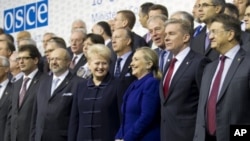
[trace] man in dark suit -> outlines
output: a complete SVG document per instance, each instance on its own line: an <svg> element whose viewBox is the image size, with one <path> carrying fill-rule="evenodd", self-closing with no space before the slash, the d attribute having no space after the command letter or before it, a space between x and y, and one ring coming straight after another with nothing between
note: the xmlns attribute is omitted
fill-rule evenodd
<svg viewBox="0 0 250 141"><path fill-rule="evenodd" d="M188 22L184 20L176 19L171 19L166 22L165 34L166 33L165 41L166 47L173 55L173 59L170 60L172 61L166 65L168 65L167 70L163 78L162 82L160 86L161 110L161 141L192 141L195 129L196 114L198 106L199 91L200 85L203 69L210 60L203 56L191 50L189 46L190 39L192 36L192 28Z"/></svg>
<svg viewBox="0 0 250 141"><path fill-rule="evenodd" d="M24 45L19 50L17 59L21 70L24 74L23 78L20 79L16 82L14 84L12 99L12 108L10 112L10 129L8 134L8 138L10 137L12 141L25 141L29 140L31 123L32 107L33 109L34 100L36 96L40 81L43 77L42 73L39 71L37 66L40 58L41 56L36 46L32 45Z"/></svg>
<svg viewBox="0 0 250 141"><path fill-rule="evenodd" d="M70 39L70 45L71 45L70 47L71 51L73 54L70 66L70 72L74 74L76 74L77 70L87 62L86 58L83 53L83 43L86 38L86 34L84 30L82 29L76 29L72 31Z"/></svg>
<svg viewBox="0 0 250 141"><path fill-rule="evenodd" d="M5 131L7 130L6 125L7 127L6 121L7 123L7 118L9 111L9 110L11 106L11 97L13 89L12 87L12 83L9 81L8 76L10 64L7 58L3 56L0 56L0 140L3 141L4 141L4 139Z"/></svg>
<svg viewBox="0 0 250 141"><path fill-rule="evenodd" d="M36 101L35 109L34 107L33 117L35 121L33 122L32 141L67 141L68 126L73 96L75 93L77 83L83 79L77 77L69 72L68 67L69 67L71 58L67 50L62 48L56 48L50 55L50 68L53 74L51 77L46 77L41 81L40 86L38 90Z"/></svg>
<svg viewBox="0 0 250 141"><path fill-rule="evenodd" d="M118 91L119 96L118 97L120 98L118 103L119 103L120 106L122 103L123 94L131 83L132 82L136 79L132 74L131 70L130 65L132 59L133 53L131 45L132 45L133 41L132 34L130 30L120 28L122 29L117 29L113 32L112 39L112 43L113 49L116 54L116 60L113 60L111 64L110 71L110 73L114 75L117 79L119 82L117 83L117 87L119 87L119 93Z"/></svg>
<svg viewBox="0 0 250 141"><path fill-rule="evenodd" d="M200 94L199 104L197 116L195 136L194 137L194 141L205 141L209 140L216 141L226 141L230 140L230 125L244 125L250 123L250 112L249 114L250 100L249 96L250 90L249 82L250 68L250 63L249 65L250 58L248 54L241 48L239 44L240 40L241 30L240 24L237 19L231 16L225 15L220 15L211 21L210 32L209 37L211 41L211 48L213 48L220 53L220 57L216 60L206 66L202 79Z"/></svg>
<svg viewBox="0 0 250 141"><path fill-rule="evenodd" d="M190 45L193 50L203 55L204 55L210 59L213 60L217 59L219 57L219 53L214 50L210 47L210 42L207 35L209 31L208 28L209 27L211 23L210 22L211 18L215 17L215 16L224 12L224 10L225 0L200 0L199 3L198 7L199 7L200 18L201 22L205 23L206 25L207 26L203 27L199 34L192 39L191 45Z"/></svg>
<svg viewBox="0 0 250 141"><path fill-rule="evenodd" d="M118 11L114 19L114 30L121 28L127 28L132 31L133 28L136 21L136 18L133 12L129 10L122 10ZM133 40L132 45L132 50L136 50L135 49L143 46L147 46L147 45L146 41L142 37L137 34L133 32L132 33L131 31Z"/></svg>
<svg viewBox="0 0 250 141"><path fill-rule="evenodd" d="M150 17L147 23L147 26L153 42L157 47L155 50L158 55L159 59L159 66L161 71L164 72L166 64L167 61L169 57L171 57L170 53L166 48L164 41L165 35L165 22L167 21L167 17L163 15L155 15L157 16Z"/></svg>

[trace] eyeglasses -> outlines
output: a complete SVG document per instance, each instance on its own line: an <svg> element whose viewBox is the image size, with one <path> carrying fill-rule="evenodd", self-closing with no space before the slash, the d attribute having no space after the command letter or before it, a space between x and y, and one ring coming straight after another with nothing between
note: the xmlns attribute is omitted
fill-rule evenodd
<svg viewBox="0 0 250 141"><path fill-rule="evenodd" d="M206 8L210 6L217 6L213 4L203 3L204 4L200 4L199 3L198 8Z"/></svg>
<svg viewBox="0 0 250 141"><path fill-rule="evenodd" d="M208 32L208 35L214 34L212 35L218 35L220 33L224 32L228 32L228 30L212 30Z"/></svg>
<svg viewBox="0 0 250 141"><path fill-rule="evenodd" d="M243 16L249 18L250 18L250 13L248 13Z"/></svg>
<svg viewBox="0 0 250 141"><path fill-rule="evenodd" d="M16 61L25 60L26 61L32 58L33 57L18 57L17 56Z"/></svg>

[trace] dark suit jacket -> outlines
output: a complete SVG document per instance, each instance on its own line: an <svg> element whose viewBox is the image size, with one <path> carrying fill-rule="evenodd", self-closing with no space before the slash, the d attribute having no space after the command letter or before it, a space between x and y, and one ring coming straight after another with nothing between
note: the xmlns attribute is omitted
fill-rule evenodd
<svg viewBox="0 0 250 141"><path fill-rule="evenodd" d="M87 61L86 57L83 55L82 56L75 66L74 69L70 69L70 71L72 74L76 74L76 73L80 67L84 65Z"/></svg>
<svg viewBox="0 0 250 141"><path fill-rule="evenodd" d="M7 130L9 129L5 127L10 125L5 124L7 123L7 120L8 116L11 106L11 97L13 93L13 85L9 80L9 83L7 85L6 89L5 89L1 99L0 100L0 141L4 141L5 131L6 130Z"/></svg>
<svg viewBox="0 0 250 141"><path fill-rule="evenodd" d="M78 83L80 83L83 79L80 78L70 73L69 73L62 82L55 90L52 96L51 95L51 89L53 76L48 76L41 81L40 86L38 90L36 101L35 110L33 113L36 113L32 116L37 120L32 124L36 124L34 128L35 132L33 132L35 135L35 141L67 141L67 136L69 120L73 98L73 96L76 92L76 88Z"/></svg>
<svg viewBox="0 0 250 141"><path fill-rule="evenodd" d="M120 108L122 104L123 99L122 101L122 99L125 92L131 83L135 80L136 80L136 77L132 75L132 71L130 67L129 67L132 60L133 53L131 53L128 57L124 65L119 78L116 78L117 83L116 87L118 87L118 103ZM113 61L112 62L110 69L110 74L113 75L114 75L116 61L117 60Z"/></svg>
<svg viewBox="0 0 250 141"><path fill-rule="evenodd" d="M191 50L184 59L182 63L176 72L173 77L169 88L168 97L166 98L164 97L163 88L163 82L161 82L160 90L161 106L161 141L192 141L194 134L195 128L196 114L198 106L198 102L200 85L201 80L204 66L210 61L208 59L199 54L195 52Z"/></svg>
<svg viewBox="0 0 250 141"><path fill-rule="evenodd" d="M228 71L223 84L217 101L216 114L216 125L217 132L216 130L217 141L229 141L230 133L230 125L250 125L250 114L249 110L250 104L250 61L250 56L241 48L236 55ZM194 141L205 141L206 125L206 105L213 77L217 66L219 62L219 59L211 63L206 66L202 80L200 92L199 106L197 115L196 128L195 132Z"/></svg>
<svg viewBox="0 0 250 141"><path fill-rule="evenodd" d="M77 92L74 98L72 106L72 111L70 119L69 132L69 141L114 141L115 134L118 130L120 121L119 116L119 111L117 105L117 97L116 88L114 85L117 83L113 79L111 75L108 74L104 79L99 86L96 86L92 79L94 78L90 78L82 83L81 83L77 89Z"/></svg>
<svg viewBox="0 0 250 141"><path fill-rule="evenodd" d="M151 38L148 42L146 41L147 37L147 32L143 37L146 42L148 46L148 47L152 48L152 47L153 42Z"/></svg>
<svg viewBox="0 0 250 141"><path fill-rule="evenodd" d="M124 96L124 101L122 107L123 120L119 130L116 135L116 139L123 139L126 141L160 141L160 109L159 86L160 80L153 77L153 73L149 73L142 78L133 82L129 87L126 92Z"/></svg>
<svg viewBox="0 0 250 141"><path fill-rule="evenodd" d="M11 117L10 122L10 133L11 141L27 141L29 140L31 124L32 113L32 109L34 105L34 100L38 91L37 92L40 82L40 81L43 77L44 76L39 70L35 75L31 82L29 87L26 93L22 103L21 107L19 107L19 94L21 87L23 79L19 79L14 85L12 101L12 108L10 114Z"/></svg>
<svg viewBox="0 0 250 141"><path fill-rule="evenodd" d="M211 60L214 60L218 58L219 57L219 53L215 50L211 48L210 49L210 45L208 46L206 50L205 51L205 47L206 31L207 27L205 26L197 36L193 37L191 41L190 46L194 51L203 55L207 57Z"/></svg>
<svg viewBox="0 0 250 141"><path fill-rule="evenodd" d="M139 48L143 46L148 46L148 45L143 37L140 36L134 32L132 32L133 41L132 48L133 50L137 50L135 49Z"/></svg>
<svg viewBox="0 0 250 141"><path fill-rule="evenodd" d="M245 51L249 52L250 50L250 33L242 31L241 32L241 41L242 45L241 46Z"/></svg>

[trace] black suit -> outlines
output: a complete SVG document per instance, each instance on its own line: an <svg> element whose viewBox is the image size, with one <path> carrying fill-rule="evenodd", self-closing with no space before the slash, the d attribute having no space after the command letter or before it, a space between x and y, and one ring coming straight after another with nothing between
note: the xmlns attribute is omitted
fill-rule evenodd
<svg viewBox="0 0 250 141"><path fill-rule="evenodd" d="M58 87L54 91L52 97L51 94L51 89L53 76L44 78L42 82L41 80L40 86L38 90L36 102L36 108L34 108L35 111L33 116L35 120L34 125L35 132L32 132L36 135L31 137L35 137L35 141L67 141L67 136L69 120L71 109L73 97L76 91L77 84L83 80L83 79L80 78L70 73L69 73Z"/></svg>
<svg viewBox="0 0 250 141"><path fill-rule="evenodd" d="M176 72L173 77L168 91L168 96L165 98L163 91L163 80L160 86L161 110L161 141L192 141L195 129L196 114L198 106L199 91L202 74L205 66L210 60L195 52L191 50L186 56ZM167 65L169 66L169 62Z"/></svg>
<svg viewBox="0 0 250 141"><path fill-rule="evenodd" d="M13 84L9 81L0 100L0 141L4 141L5 132L8 128L5 127L8 126L10 126L6 124L8 115L11 107L11 96L13 93Z"/></svg>
<svg viewBox="0 0 250 141"><path fill-rule="evenodd" d="M85 64L86 62L87 64L87 60L85 56L83 54L82 56L73 69L70 69L70 71L72 74L76 74L79 68Z"/></svg>
<svg viewBox="0 0 250 141"><path fill-rule="evenodd" d="M207 57L211 60L215 60L219 57L219 53L215 50L210 47L210 43L208 46L206 50L205 51L205 47L206 33L207 27L205 26L197 36L193 37L191 41L190 46L194 51L203 55Z"/></svg>
<svg viewBox="0 0 250 141"><path fill-rule="evenodd" d="M241 46L245 51L249 52L250 50L250 33L242 31L241 32L241 41L242 45Z"/></svg>
<svg viewBox="0 0 250 141"><path fill-rule="evenodd" d="M133 37L132 41L133 39L132 49L135 50L138 48L145 46L149 46L148 45L143 37L140 36L134 32L132 32L132 39Z"/></svg>
<svg viewBox="0 0 250 141"><path fill-rule="evenodd" d="M233 60L231 65L226 75L219 94L216 105L216 133L217 141L229 141L230 133L230 125L250 125L250 114L249 110L250 104L250 62L250 56L241 48L237 53ZM206 131L206 114L207 108L206 108L209 92L210 94L210 87L212 84L212 80L217 67L219 62L219 58L217 60L207 65L205 69L203 74L200 92L199 106L197 115L196 128L195 132L194 141L205 141Z"/></svg>
<svg viewBox="0 0 250 141"><path fill-rule="evenodd" d="M119 110L122 104L122 99L125 92L131 83L135 80L136 80L136 77L132 75L132 71L130 67L129 67L132 60L133 53L131 53L128 57L123 67L119 78L116 78L117 84L116 82L118 89L117 87L118 93L118 100ZM113 61L110 68L110 74L114 75L115 68L116 62L117 61Z"/></svg>
<svg viewBox="0 0 250 141"><path fill-rule="evenodd" d="M44 75L39 71L35 74L35 75L30 84L29 88L28 88L23 100L22 104L19 108L19 95L23 80L24 79L19 79L14 85L12 101L12 108L10 114L11 117L10 122L10 133L11 141L27 141L29 140L31 124L32 113L32 109L34 105L34 102L40 82Z"/></svg>

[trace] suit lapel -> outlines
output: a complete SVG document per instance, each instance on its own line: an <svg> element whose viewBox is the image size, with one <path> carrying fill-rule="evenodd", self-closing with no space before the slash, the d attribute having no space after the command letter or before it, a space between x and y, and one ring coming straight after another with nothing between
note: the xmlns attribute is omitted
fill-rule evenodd
<svg viewBox="0 0 250 141"><path fill-rule="evenodd" d="M131 67L129 67L132 59L133 53L131 53L128 57L124 65L121 73L120 76L125 76L127 72L128 74L130 68Z"/></svg>
<svg viewBox="0 0 250 141"><path fill-rule="evenodd" d="M74 76L70 73L68 73L68 74L62 82L54 91L50 99L53 99L56 95L60 93L60 91L66 87L69 83L69 82L73 77Z"/></svg>
<svg viewBox="0 0 250 141"><path fill-rule="evenodd" d="M238 67L244 58L245 53L241 48L238 53L236 55L228 71L224 80L224 82L221 88L220 94L217 102L219 102L219 101L225 93L226 90L233 77L233 76L238 68Z"/></svg>
<svg viewBox="0 0 250 141"><path fill-rule="evenodd" d="M184 59L183 61L174 75L172 79L171 83L169 87L169 93L166 99L167 100L171 94L175 85L177 84L180 79L182 75L183 75L190 65L194 56L194 54L190 49L190 51Z"/></svg>
<svg viewBox="0 0 250 141"><path fill-rule="evenodd" d="M10 88L11 90L11 82L8 82L6 89L5 89L3 94L0 100L0 106L1 108L4 102L5 104L5 102L7 98L10 94L9 91Z"/></svg>

